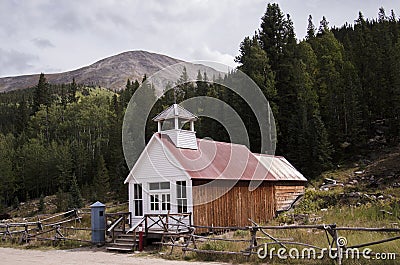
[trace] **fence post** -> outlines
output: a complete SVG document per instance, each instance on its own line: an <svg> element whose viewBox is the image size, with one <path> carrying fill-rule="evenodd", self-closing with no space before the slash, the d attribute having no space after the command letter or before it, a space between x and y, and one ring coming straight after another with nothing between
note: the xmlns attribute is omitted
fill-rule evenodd
<svg viewBox="0 0 400 265"><path fill-rule="evenodd" d="M338 265L342 265L342 251L341 246L338 242L339 239L337 230L336 229L336 224L332 224L334 225L331 225L333 239L335 243L337 250L337 263Z"/></svg>
<svg viewBox="0 0 400 265"><path fill-rule="evenodd" d="M143 251L143 241L144 239L143 234L144 234L143 230L143 226L141 223L139 226L139 250L140 252Z"/></svg>
<svg viewBox="0 0 400 265"><path fill-rule="evenodd" d="M251 248L253 248L257 246L257 240L256 236L258 229L258 228L253 226L250 228L251 236ZM250 249L250 254L252 250L253 249Z"/></svg>

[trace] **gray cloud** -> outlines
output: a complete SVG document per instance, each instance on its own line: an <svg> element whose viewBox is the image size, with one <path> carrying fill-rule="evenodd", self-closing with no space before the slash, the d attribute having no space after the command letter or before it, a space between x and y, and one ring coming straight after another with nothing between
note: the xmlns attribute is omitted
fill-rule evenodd
<svg viewBox="0 0 400 265"><path fill-rule="evenodd" d="M130 50L145 50L165 54L182 60L215 60L234 66L233 58L238 55L239 45L245 36L253 35L260 25L260 19L265 11L267 3L265 0L251 0L187 1L175 0L165 1L149 0L143 1L121 0L38 0L36 1L0 1L0 50L5 51L17 58L17 62L2 63L1 74L11 75L38 72L48 69L70 70L89 64L106 57ZM299 1L287 0L275 0L280 6L283 12L291 15L299 40L305 36L308 15L312 13L316 27L324 14L332 26L341 26L346 21L351 23L357 18L359 9L363 11L365 17L376 17L379 6L384 6L388 13L395 5L392 0L336 1L310 0ZM400 14L400 9L394 11ZM0 57L0 61L7 60Z"/></svg>
<svg viewBox="0 0 400 265"><path fill-rule="evenodd" d="M6 71L1 71L6 68L8 72L10 69L17 72L22 72L29 71L34 68L33 67L33 63L37 60L37 57L31 54L21 52L13 50L11 50L7 51L0 48L0 74L7 73Z"/></svg>
<svg viewBox="0 0 400 265"><path fill-rule="evenodd" d="M48 48L55 47L48 39L36 38L31 40L33 41L32 42L39 48Z"/></svg>

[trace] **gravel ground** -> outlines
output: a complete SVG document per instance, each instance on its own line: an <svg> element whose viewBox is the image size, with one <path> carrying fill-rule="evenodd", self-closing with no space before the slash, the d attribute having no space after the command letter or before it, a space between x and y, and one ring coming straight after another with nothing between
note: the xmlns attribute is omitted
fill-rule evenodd
<svg viewBox="0 0 400 265"><path fill-rule="evenodd" d="M178 261L166 260L158 258L146 257L140 256L133 254L119 254L96 249L57 250L30 250L7 248L0 248L0 265L10 265L14 264L23 265L53 265L57 264L68 265L79 264L90 265L105 264L110 265L114 264L118 265L133 264L160 265L170 265L174 264L185 265L190 265L221 264L219 263L194 262L182 261Z"/></svg>

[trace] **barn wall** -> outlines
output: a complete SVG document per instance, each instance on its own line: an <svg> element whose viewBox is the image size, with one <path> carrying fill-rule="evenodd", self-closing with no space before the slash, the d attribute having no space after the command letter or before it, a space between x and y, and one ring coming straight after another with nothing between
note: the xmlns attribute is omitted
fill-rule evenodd
<svg viewBox="0 0 400 265"><path fill-rule="evenodd" d="M305 189L304 184L305 183L285 183L283 182L276 185L275 186L275 193L276 209L277 211L281 211L286 209L295 201L298 196L304 194Z"/></svg>
<svg viewBox="0 0 400 265"><path fill-rule="evenodd" d="M202 205L195 205L207 198L211 198L220 191L224 189L223 185L214 185L210 187L201 186L208 181L193 180L193 219L194 225L215 226L247 226L251 225L247 218L249 218L259 223L264 223L268 220L271 220L275 214L275 210L274 189L272 183L264 182L255 191L249 191L248 181L239 181L236 185L220 198Z"/></svg>

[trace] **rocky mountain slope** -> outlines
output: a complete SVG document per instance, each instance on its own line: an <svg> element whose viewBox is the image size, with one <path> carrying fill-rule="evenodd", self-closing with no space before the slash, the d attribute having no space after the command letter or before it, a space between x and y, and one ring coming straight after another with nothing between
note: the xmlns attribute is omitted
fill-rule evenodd
<svg viewBox="0 0 400 265"><path fill-rule="evenodd" d="M70 83L74 77L78 84L99 86L114 90L119 90L125 87L126 82L128 78L132 80L138 79L140 82L144 74L149 76L166 67L178 63L182 63L186 66L189 76L195 78L199 69L203 72L206 71L209 77L217 76L219 72L209 67L202 65L197 65L189 63L164 55L142 51L129 51L103 59L90 65L76 70L60 73L49 74L45 73L47 79L50 83L55 84ZM0 92L5 92L35 86L39 78L39 74L34 75L30 75L7 77L0 78Z"/></svg>

